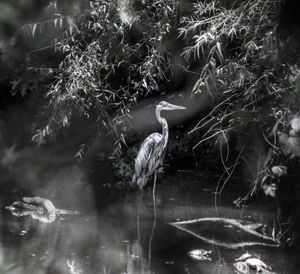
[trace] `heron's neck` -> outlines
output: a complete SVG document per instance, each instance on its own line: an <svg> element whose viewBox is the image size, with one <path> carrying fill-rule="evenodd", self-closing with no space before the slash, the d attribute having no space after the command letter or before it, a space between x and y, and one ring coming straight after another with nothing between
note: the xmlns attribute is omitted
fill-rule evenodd
<svg viewBox="0 0 300 274"><path fill-rule="evenodd" d="M168 140L168 126L167 122L165 118L161 117L161 112L160 110L156 110L156 117L158 121L162 126L162 135L164 139L165 144L165 146Z"/></svg>

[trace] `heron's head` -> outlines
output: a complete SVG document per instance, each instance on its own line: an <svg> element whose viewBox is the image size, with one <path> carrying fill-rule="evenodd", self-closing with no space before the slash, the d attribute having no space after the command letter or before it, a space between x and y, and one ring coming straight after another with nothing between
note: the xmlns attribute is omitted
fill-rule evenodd
<svg viewBox="0 0 300 274"><path fill-rule="evenodd" d="M161 101L156 107L157 112L158 111L167 110L182 110L186 109L185 107L172 104L169 103L165 101Z"/></svg>

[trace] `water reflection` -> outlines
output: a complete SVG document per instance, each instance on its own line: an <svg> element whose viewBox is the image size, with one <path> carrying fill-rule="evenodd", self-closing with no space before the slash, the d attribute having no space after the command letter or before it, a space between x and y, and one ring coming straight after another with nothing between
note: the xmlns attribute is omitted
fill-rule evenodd
<svg viewBox="0 0 300 274"><path fill-rule="evenodd" d="M128 245L127 248L127 260L128 258L127 265L127 274L149 274L151 273L147 259L145 259L143 252L142 246L138 240L136 240L132 242L134 243Z"/></svg>
<svg viewBox="0 0 300 274"><path fill-rule="evenodd" d="M153 239L155 231L157 219L156 209L155 193L153 189L153 222L149 239L148 250L148 256L146 257L143 251L143 248L141 242L142 236L140 219L143 214L141 211L143 203L143 190L139 192L138 206L137 213L137 240L134 240L133 243L127 246L128 263L127 264L127 274L147 274L152 273L150 270L151 266L152 244Z"/></svg>
<svg viewBox="0 0 300 274"><path fill-rule="evenodd" d="M218 201L218 208L215 207L215 196L207 190L213 186L203 177L192 174L177 174L166 177L158 182L155 200L153 199L151 186L143 190L143 194L134 191L110 189L105 186L109 177L102 174L98 174L99 170L89 170L73 161L68 161L64 158L55 159L53 154L43 154L40 159L38 153L34 154L34 159L24 152L14 152L19 156L7 158L4 162L12 168L2 168L0 203L1 208L0 221L0 272L15 274L22 273L38 274L47 273L70 273L74 274L113 273L141 274L156 273L234 273L235 258L248 251L259 256L278 273L299 273L297 258L293 258L282 249L266 247L244 247L231 250L204 242L169 225L169 222L209 217L223 217L235 219L250 216L260 223L272 224L274 218L272 209L260 204L255 204L241 210L234 207L232 202L238 195L235 188L230 191ZM4 207L26 195L39 195L51 200L58 208L80 211L81 215L66 215L63 219L58 218L52 223L42 223L27 216L13 217ZM197 249L212 250L211 261L198 261L189 257L187 252ZM21 168L13 173L16 167ZM49 163L49 155L53 157Z"/></svg>
<svg viewBox="0 0 300 274"><path fill-rule="evenodd" d="M69 267L69 273L72 274L78 274L83 273L83 272L79 264L74 261L76 260L72 260L72 261L71 263L68 259L66 262L68 267Z"/></svg>

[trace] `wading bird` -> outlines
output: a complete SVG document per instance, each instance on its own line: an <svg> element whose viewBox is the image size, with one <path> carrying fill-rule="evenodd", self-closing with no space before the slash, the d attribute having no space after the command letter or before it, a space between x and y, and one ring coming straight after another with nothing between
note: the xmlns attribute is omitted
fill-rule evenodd
<svg viewBox="0 0 300 274"><path fill-rule="evenodd" d="M156 107L156 117L158 121L162 126L162 134L158 133L153 133L146 138L142 144L135 160L135 173L132 180L131 185L133 187L138 186L141 190L145 186L149 178L154 174L153 196L155 192L156 181L157 177L157 169L162 163L163 158L165 149L167 145L169 132L168 129L168 124L165 118L161 117L161 111L180 110L186 109L185 107L174 105L164 101L161 101Z"/></svg>

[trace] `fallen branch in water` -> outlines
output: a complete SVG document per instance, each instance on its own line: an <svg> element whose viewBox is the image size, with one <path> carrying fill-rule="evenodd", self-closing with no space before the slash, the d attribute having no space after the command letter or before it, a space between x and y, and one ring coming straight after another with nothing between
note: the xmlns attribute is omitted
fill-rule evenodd
<svg viewBox="0 0 300 274"><path fill-rule="evenodd" d="M245 246L259 245L266 246L276 247L280 246L280 242L272 237L266 236L254 230L247 227L247 226L243 225L238 221L234 219L221 218L217 217L213 217L209 218L202 218L191 220L176 222L169 223L169 224L198 238L208 243L229 248L237 248ZM211 222L214 224L219 223L223 225L229 225L241 231L256 237L262 241L246 241L234 243L230 243L218 240L214 238L210 239L183 226L199 223L199 224L207 222Z"/></svg>

